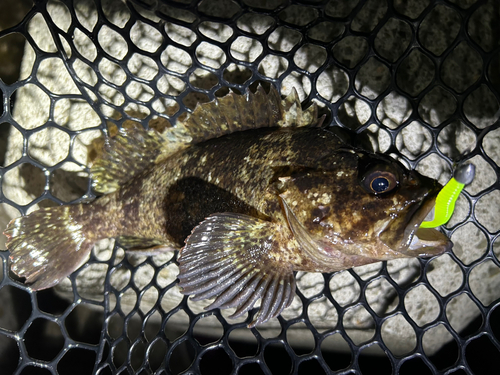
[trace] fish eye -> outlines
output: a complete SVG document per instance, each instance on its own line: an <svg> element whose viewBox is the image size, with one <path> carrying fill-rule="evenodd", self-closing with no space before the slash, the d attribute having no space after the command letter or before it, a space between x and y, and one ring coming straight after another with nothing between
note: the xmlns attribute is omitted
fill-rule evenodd
<svg viewBox="0 0 500 375"><path fill-rule="evenodd" d="M374 170L372 169L366 173L363 177L361 181L362 186L368 193L375 194L380 194L387 193L395 189L398 185L398 180L395 174L391 172L382 170Z"/></svg>
<svg viewBox="0 0 500 375"><path fill-rule="evenodd" d="M389 180L385 177L376 177L376 178L372 180L370 186L373 191L377 193L379 193L383 192L389 188L390 184Z"/></svg>

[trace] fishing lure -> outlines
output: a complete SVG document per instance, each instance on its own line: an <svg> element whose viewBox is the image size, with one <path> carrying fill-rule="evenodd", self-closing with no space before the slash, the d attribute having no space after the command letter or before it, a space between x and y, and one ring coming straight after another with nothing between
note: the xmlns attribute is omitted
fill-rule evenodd
<svg viewBox="0 0 500 375"><path fill-rule="evenodd" d="M458 198L465 185L469 184L473 181L475 174L475 166L472 164L462 164L455 170L454 175L443 188L437 196L434 211L434 218L429 221L423 221L420 227L423 228L434 228L446 224L450 219L454 211L456 201Z"/></svg>

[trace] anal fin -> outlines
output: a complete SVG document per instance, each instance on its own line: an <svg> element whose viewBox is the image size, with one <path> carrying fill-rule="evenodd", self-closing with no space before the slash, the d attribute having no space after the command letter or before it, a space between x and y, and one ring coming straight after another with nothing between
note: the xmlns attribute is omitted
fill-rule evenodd
<svg viewBox="0 0 500 375"><path fill-rule="evenodd" d="M237 308L232 317L238 317L251 309L257 301L261 299L260 307L257 316L248 326L252 327L265 322L281 313L292 301L295 294L295 281L291 264L283 260L285 249L280 240L277 226L270 222L242 214L222 213L210 216L196 227L188 238L179 258L179 284L183 294L194 295L193 300L216 298L206 309L221 308Z"/></svg>

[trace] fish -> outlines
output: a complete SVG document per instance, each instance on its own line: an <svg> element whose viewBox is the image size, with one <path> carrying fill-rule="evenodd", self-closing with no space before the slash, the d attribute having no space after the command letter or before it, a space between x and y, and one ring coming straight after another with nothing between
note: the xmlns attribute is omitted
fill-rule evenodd
<svg viewBox="0 0 500 375"><path fill-rule="evenodd" d="M178 283L182 293L196 300L211 300L206 310L234 308L233 319L259 306L248 326L253 327L279 315L292 301L295 295L295 275L297 271L330 273L385 260L413 257L432 257L451 250L453 243L439 230L419 227L434 206L436 198L442 187L437 181L410 170L389 156L354 147L342 139L334 126L325 126L315 103L304 110L295 89L284 99L273 85L267 92L260 84L256 90L240 94L233 92L207 103L198 104L193 112L162 133L141 127L122 128L117 135L105 139L104 149L90 169L94 191L101 196L91 202L45 208L12 220L5 229L11 269L34 291L52 287L88 261L94 242L111 237L128 252L138 252L148 255L178 250Z"/></svg>

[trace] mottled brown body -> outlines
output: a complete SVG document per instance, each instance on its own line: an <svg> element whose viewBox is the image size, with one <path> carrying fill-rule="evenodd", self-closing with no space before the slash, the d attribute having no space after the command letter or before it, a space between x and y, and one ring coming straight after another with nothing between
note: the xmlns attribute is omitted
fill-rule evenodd
<svg viewBox="0 0 500 375"><path fill-rule="evenodd" d="M295 288L294 271L332 272L381 260L438 254L451 248L451 242L436 230L419 228L441 187L437 182L408 170L389 157L373 154L347 146L330 130L313 126L319 122L315 105L303 112L295 93L282 101L274 88L267 95L260 86L257 93L240 96L233 94L198 107L187 121L161 135L141 129L124 130L113 139L107 139L106 153L91 167L95 190L106 194L92 203L46 209L12 221L5 233L9 237L8 246L11 250L12 270L37 289L50 287L84 263L94 243L101 238L115 237L121 246L131 251L157 252L180 249L178 281L183 293L193 295L196 300L216 298L208 308L235 308L234 317L248 312L260 298L260 311L250 325L262 323L279 314L293 299Z"/></svg>

